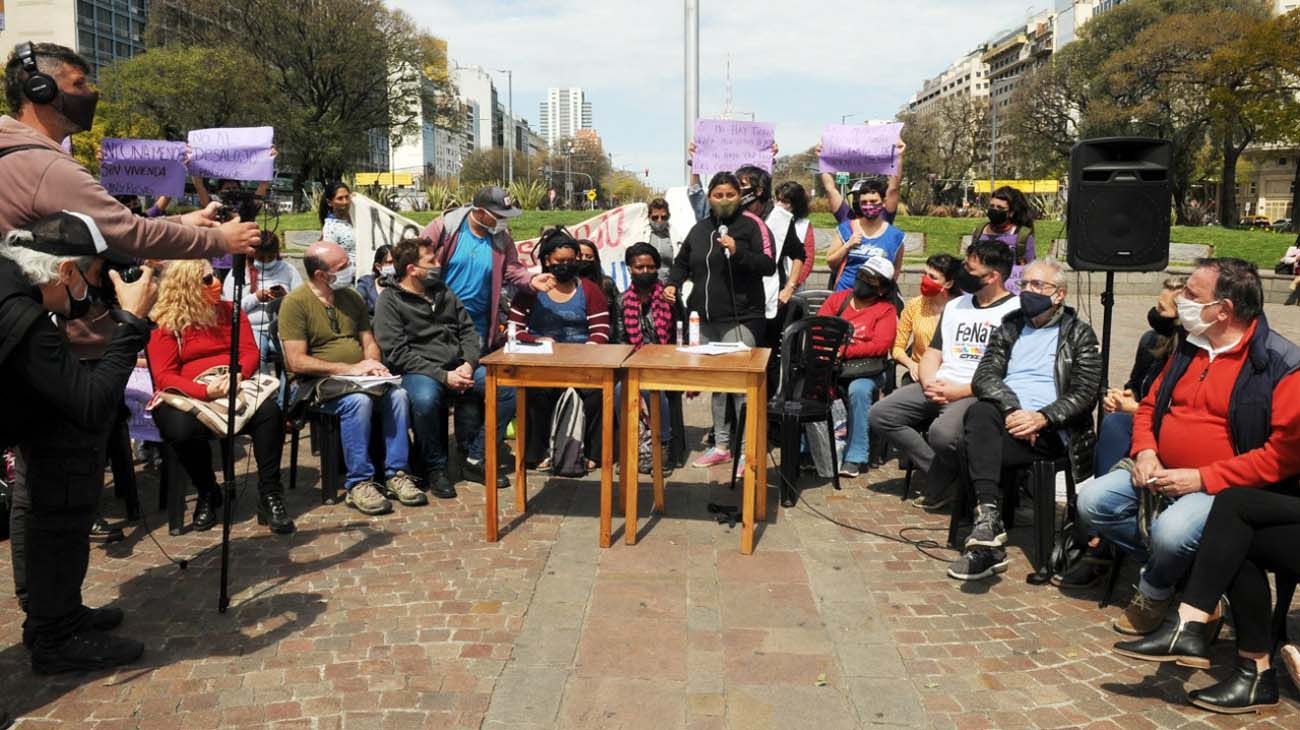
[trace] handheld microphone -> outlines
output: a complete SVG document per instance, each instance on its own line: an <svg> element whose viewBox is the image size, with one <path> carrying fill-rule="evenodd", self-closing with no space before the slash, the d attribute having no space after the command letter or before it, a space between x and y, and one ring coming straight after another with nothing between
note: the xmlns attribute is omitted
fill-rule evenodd
<svg viewBox="0 0 1300 730"><path fill-rule="evenodd" d="M728 226L724 224L719 226L718 230L719 238L726 236L728 232ZM724 247L724 254L728 260L731 256L731 252L730 249Z"/></svg>

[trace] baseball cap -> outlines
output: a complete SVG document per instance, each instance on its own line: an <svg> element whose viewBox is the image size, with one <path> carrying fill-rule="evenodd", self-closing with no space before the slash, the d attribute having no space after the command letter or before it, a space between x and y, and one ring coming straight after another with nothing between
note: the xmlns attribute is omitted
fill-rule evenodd
<svg viewBox="0 0 1300 730"><path fill-rule="evenodd" d="M92 218L84 214L65 210L58 213L47 215L15 230L30 232L30 238L24 237L10 238L13 245L57 256L77 257L86 256L97 256L115 264L128 265L134 263L131 258L109 248L100 230Z"/></svg>
<svg viewBox="0 0 1300 730"><path fill-rule="evenodd" d="M489 186L478 191L471 202L474 207L483 208L499 218L513 218L522 212L519 207L517 201L502 188L494 186Z"/></svg>
<svg viewBox="0 0 1300 730"><path fill-rule="evenodd" d="M894 266L889 260L883 257L873 256L868 259L862 264L857 273L856 277L863 277L870 274L874 274L879 276L887 281L892 280L894 275Z"/></svg>

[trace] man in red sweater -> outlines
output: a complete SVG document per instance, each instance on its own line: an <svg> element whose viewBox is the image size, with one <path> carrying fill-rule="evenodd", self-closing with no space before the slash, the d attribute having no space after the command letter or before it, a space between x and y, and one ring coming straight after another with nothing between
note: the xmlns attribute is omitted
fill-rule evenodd
<svg viewBox="0 0 1300 730"><path fill-rule="evenodd" d="M863 263L854 279L854 288L835 293L825 301L818 312L819 316L840 317L853 326L852 336L843 355L846 360L886 357L892 347L897 325L897 313L892 300L896 290L893 263L882 257L873 257ZM855 478L865 469L869 459L869 435L868 414L876 389L884 382L882 373L874 376L855 378L847 383L848 431L843 461L840 467L840 477Z"/></svg>
<svg viewBox="0 0 1300 730"><path fill-rule="evenodd" d="M1176 302L1185 337L1135 414L1131 452L1135 462L1132 472L1114 470L1082 490L1077 503L1081 518L1097 533L1144 562L1137 593L1114 628L1121 633L1141 636L1157 629L1172 601L1175 586L1192 564L1214 495L1230 487L1268 487L1295 482L1300 466L1300 348L1269 328L1263 309L1262 287L1255 265L1238 259L1202 259ZM1149 546L1139 536L1137 520L1141 489L1172 501L1151 524Z"/></svg>

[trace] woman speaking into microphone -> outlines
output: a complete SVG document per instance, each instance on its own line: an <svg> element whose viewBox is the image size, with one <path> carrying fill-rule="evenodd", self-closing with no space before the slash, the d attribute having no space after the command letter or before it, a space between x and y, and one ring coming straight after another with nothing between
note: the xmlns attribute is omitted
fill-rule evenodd
<svg viewBox="0 0 1300 730"><path fill-rule="evenodd" d="M740 181L731 172L718 172L708 184L709 215L696 223L683 242L675 259L663 297L675 303L682 285L689 280L693 287L683 309L700 317L700 342L742 342L753 347L764 326L766 299L762 278L776 272L776 262L763 252L761 233L755 220L740 214ZM694 463L698 467L707 467L731 461L726 413L726 394L714 394L712 400L714 446ZM744 400L736 397L737 409Z"/></svg>

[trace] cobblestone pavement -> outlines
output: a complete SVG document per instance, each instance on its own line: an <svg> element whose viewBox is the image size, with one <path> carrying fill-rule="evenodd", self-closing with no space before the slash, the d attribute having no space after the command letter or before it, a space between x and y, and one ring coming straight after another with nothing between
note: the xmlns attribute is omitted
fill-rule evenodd
<svg viewBox="0 0 1300 730"><path fill-rule="evenodd" d="M1284 705L1270 715L1235 718L1206 714L1183 704L1184 691L1224 676L1232 643L1219 642L1211 673L1129 661L1111 654L1113 608L1098 609L1099 589L1072 595L1026 584L1028 529L1011 531L1011 569L997 581L962 584L944 576L945 564L898 540L900 530L910 539L942 539L947 517L923 514L900 501L901 474L893 464L846 483L841 493L805 474L803 505L774 513L751 557L738 555L738 531L710 520L707 502L734 503L721 470L709 475L688 467L671 476L665 516L643 520L640 544L615 546L599 550L594 481L555 480L537 492L524 519L507 510L508 531L497 545L482 542L482 488L461 484L459 499L369 519L344 506L320 506L313 461L288 499L300 531L289 538L272 537L253 520L254 489L245 489L233 535L232 606L225 615L216 613L219 531L169 537L160 512L148 513L152 534L173 557L190 560L186 571L171 564L141 527L129 527L126 542L94 549L84 597L90 605L115 604L128 612L120 632L147 643L142 662L118 672L44 678L31 674L20 640L21 613L10 595L0 600L0 702L26 728L519 728L816 728L823 730L881 725L946 728L1084 727L1132 730L1160 727L1300 727L1295 688L1284 678ZM1122 382L1149 303L1122 298L1118 309L1112 375ZM1268 307L1279 330L1300 335L1300 308ZM698 399L687 413L694 443L702 435L708 411ZM142 499L156 506L155 473L142 471ZM8 550L2 550L0 584L10 580ZM120 503L106 495L105 511L121 517ZM1130 594L1131 567L1116 599ZM641 490L643 516L650 511L648 488Z"/></svg>

